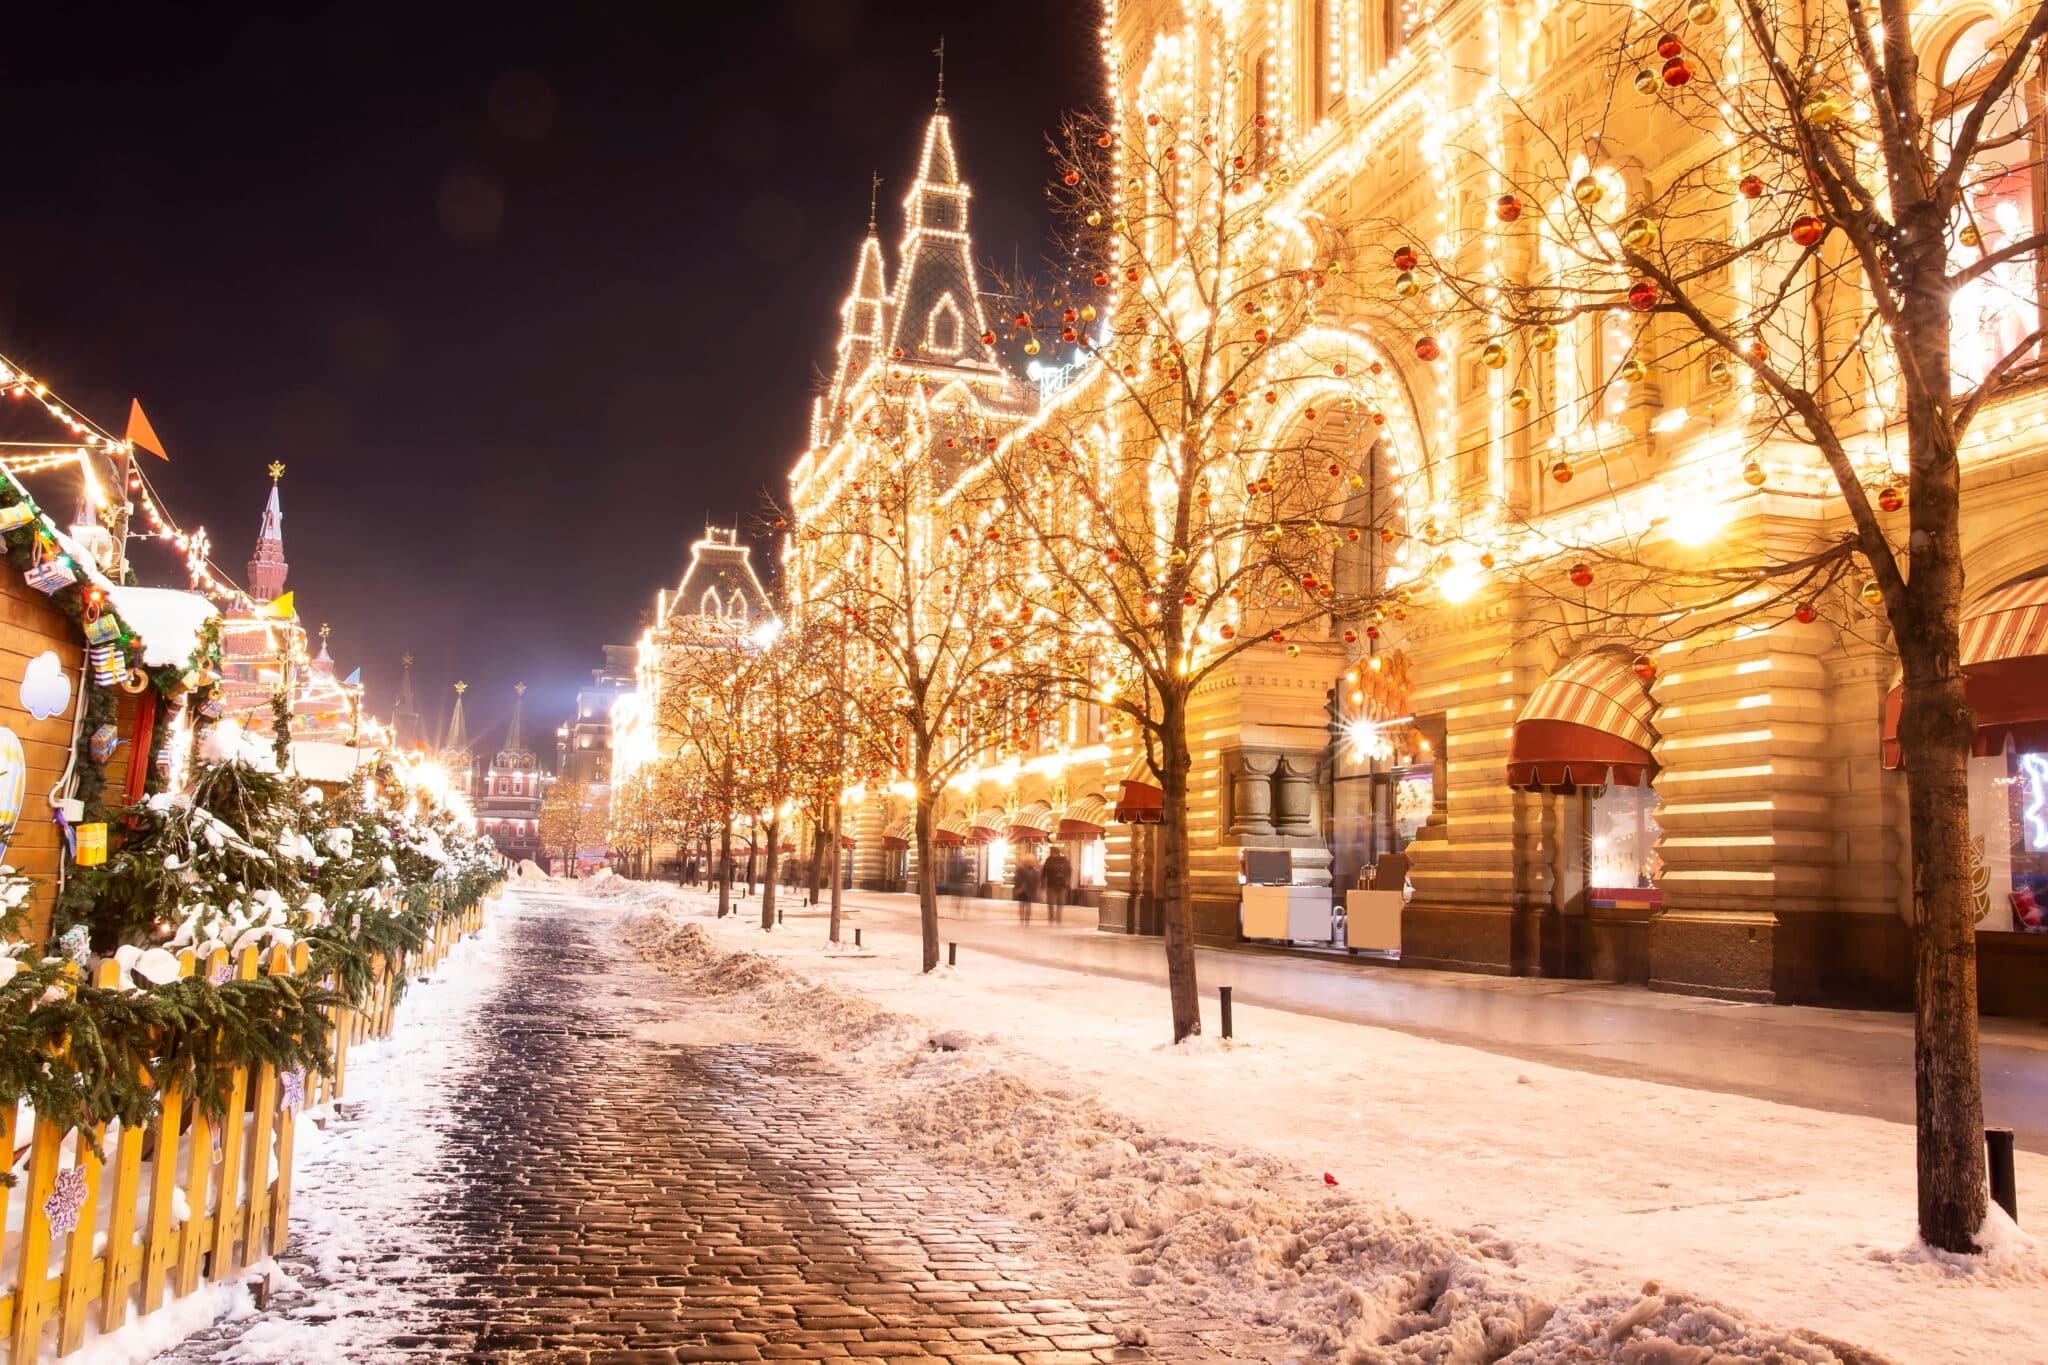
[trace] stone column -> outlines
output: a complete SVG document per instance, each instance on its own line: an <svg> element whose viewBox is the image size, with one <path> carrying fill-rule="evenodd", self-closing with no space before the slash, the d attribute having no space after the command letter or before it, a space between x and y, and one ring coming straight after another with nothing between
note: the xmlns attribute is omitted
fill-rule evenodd
<svg viewBox="0 0 2048 1365"><path fill-rule="evenodd" d="M1231 781L1231 814L1230 835L1237 840L1270 836L1275 833L1273 818L1273 777L1280 761L1277 755L1250 750L1240 750L1227 760Z"/></svg>
<svg viewBox="0 0 2048 1365"><path fill-rule="evenodd" d="M1283 835L1303 837L1315 835L1313 787L1319 761L1319 755L1291 753L1280 755L1274 768L1275 810L1274 831Z"/></svg>

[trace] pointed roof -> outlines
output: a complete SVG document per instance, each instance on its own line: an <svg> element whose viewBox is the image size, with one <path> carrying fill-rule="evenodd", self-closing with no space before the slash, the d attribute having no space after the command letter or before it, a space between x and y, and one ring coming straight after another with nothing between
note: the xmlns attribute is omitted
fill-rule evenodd
<svg viewBox="0 0 2048 1365"><path fill-rule="evenodd" d="M274 483L269 493L259 530L258 542L275 541L281 543L282 536L281 523L282 517L278 484Z"/></svg>
<svg viewBox="0 0 2048 1365"><path fill-rule="evenodd" d="M409 653L402 656L401 662L402 668L400 681L394 702L394 710L396 714L418 714L412 674L414 659Z"/></svg>
<svg viewBox="0 0 2048 1365"><path fill-rule="evenodd" d="M993 348L981 339L988 330L973 262L968 210L971 190L960 177L948 116L942 111L932 115L918 160L919 174L904 201L906 218L896 289L891 302L888 344L892 358L899 352L905 363L967 371L997 379L1004 375Z"/></svg>
<svg viewBox="0 0 2048 1365"><path fill-rule="evenodd" d="M814 441L824 441L843 427L849 413L842 410L851 403L850 388L868 368L881 348L889 303L886 268L879 240L872 221L860 248L852 287L841 307L842 326L837 345L834 372L828 389L822 400Z"/></svg>
<svg viewBox="0 0 2048 1365"><path fill-rule="evenodd" d="M443 746L444 753L452 755L467 755L470 751L464 711L463 693L467 690L466 682L458 681L454 685L456 695L446 740Z"/></svg>
<svg viewBox="0 0 2048 1365"><path fill-rule="evenodd" d="M523 700L527 685L522 682L514 683L515 703L504 744L495 757L492 765L493 769L532 768L535 764L535 753L523 744Z"/></svg>
<svg viewBox="0 0 2048 1365"><path fill-rule="evenodd" d="M716 616L756 621L774 616L772 605L751 564L751 547L737 541L737 528L707 528L704 537L691 546L691 558L672 602L672 616Z"/></svg>

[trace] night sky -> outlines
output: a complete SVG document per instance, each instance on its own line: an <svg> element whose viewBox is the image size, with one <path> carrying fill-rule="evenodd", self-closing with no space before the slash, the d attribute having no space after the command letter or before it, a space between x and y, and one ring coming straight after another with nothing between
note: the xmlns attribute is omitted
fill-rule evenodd
<svg viewBox="0 0 2048 1365"><path fill-rule="evenodd" d="M1045 132L1102 91L1096 7L1087 0L1004 6L912 0L771 0L723 5L609 0L605 3L57 5L11 11L0 51L0 101L12 136L0 288L0 350L115 432L138 395L173 457L147 470L179 521L209 528L220 564L240 581L275 458L284 461L285 548L302 617L332 623L340 668L362 667L373 711L388 712L401 653L412 651L429 726L445 714L453 678L467 678L472 724L503 728L515 679L527 680L530 735L549 731L606 642L631 640L658 586L673 585L706 518L754 524L804 442L810 397L829 354L865 220L871 167L884 177L881 229L893 266L903 196L933 98L936 40L947 39L947 94L983 260L1030 263L1044 255ZM146 581L183 586L166 557L138 550Z"/></svg>

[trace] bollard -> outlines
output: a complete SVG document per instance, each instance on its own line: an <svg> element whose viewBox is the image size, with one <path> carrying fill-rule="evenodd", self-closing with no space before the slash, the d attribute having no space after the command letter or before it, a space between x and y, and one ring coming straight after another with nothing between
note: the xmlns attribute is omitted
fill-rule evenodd
<svg viewBox="0 0 2048 1365"><path fill-rule="evenodd" d="M855 927L854 932L854 946L859 949L862 945L862 931L860 927Z"/></svg>
<svg viewBox="0 0 2048 1365"><path fill-rule="evenodd" d="M785 924L785 913L782 909L778 907L777 914L777 922L778 926Z"/></svg>
<svg viewBox="0 0 2048 1365"><path fill-rule="evenodd" d="M1221 1019L1221 1037L1227 1040L1233 1037L1232 999L1232 986L1219 986L1219 992Z"/></svg>
<svg viewBox="0 0 2048 1365"><path fill-rule="evenodd" d="M1989 1171L1989 1182L1991 1197L2017 1225L2016 1178L2014 1159L2014 1130L2010 1128L1987 1128L1985 1133Z"/></svg>
<svg viewBox="0 0 2048 1365"><path fill-rule="evenodd" d="M957 965L957 944L949 941L947 947L947 963L948 967L953 967Z"/></svg>

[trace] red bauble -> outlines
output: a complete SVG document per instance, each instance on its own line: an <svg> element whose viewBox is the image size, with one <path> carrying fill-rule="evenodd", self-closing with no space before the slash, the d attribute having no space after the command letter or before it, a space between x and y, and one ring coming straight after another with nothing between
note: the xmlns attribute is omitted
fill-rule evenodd
<svg viewBox="0 0 2048 1365"><path fill-rule="evenodd" d="M1375 625L1369 625L1366 629L1365 633L1368 639L1376 639L1380 638L1381 632L1379 627Z"/></svg>
<svg viewBox="0 0 2048 1365"><path fill-rule="evenodd" d="M1667 32L1660 37L1657 46L1657 52L1660 57L1667 59L1679 57L1683 51L1683 44L1681 39L1676 33Z"/></svg>
<svg viewBox="0 0 2048 1365"><path fill-rule="evenodd" d="M1498 220L1504 223L1512 223L1518 219L1522 211L1522 203L1518 196L1511 194L1504 194L1496 200L1495 213Z"/></svg>
<svg viewBox="0 0 2048 1365"><path fill-rule="evenodd" d="M1285 632L1281 630L1274 630L1270 635L1271 642L1280 643L1285 641L1286 637Z"/></svg>
<svg viewBox="0 0 2048 1365"><path fill-rule="evenodd" d="M1093 277L1093 282L1096 286L1101 287L1107 286L1110 282L1110 275L1105 271L1096 271Z"/></svg>
<svg viewBox="0 0 2048 1365"><path fill-rule="evenodd" d="M1816 619L1817 613L1811 605L1802 604L1795 610L1794 617L1800 624L1810 624Z"/></svg>
<svg viewBox="0 0 2048 1365"><path fill-rule="evenodd" d="M1346 644L1355 643L1358 638L1357 632L1353 629L1346 629L1343 635L1343 639Z"/></svg>
<svg viewBox="0 0 2048 1365"><path fill-rule="evenodd" d="M1583 588L1590 585L1595 577L1590 566L1583 562L1573 564L1569 572L1570 581L1576 586Z"/></svg>
<svg viewBox="0 0 2048 1365"><path fill-rule="evenodd" d="M1661 78L1667 86L1675 88L1688 83L1693 73L1690 65L1684 57L1674 56L1662 67Z"/></svg>
<svg viewBox="0 0 2048 1365"><path fill-rule="evenodd" d="M1789 232L1794 242L1802 247L1816 244L1825 236L1828 226L1826 220L1816 215L1808 214L1795 219Z"/></svg>
<svg viewBox="0 0 2048 1365"><path fill-rule="evenodd" d="M1099 147L1107 148L1111 146L1113 141L1112 135L1108 132L1101 133L1096 141Z"/></svg>
<svg viewBox="0 0 2048 1365"><path fill-rule="evenodd" d="M1754 200L1761 197L1765 191L1765 185L1760 176L1752 173L1742 177L1738 185L1739 192L1745 198Z"/></svg>
<svg viewBox="0 0 2048 1365"><path fill-rule="evenodd" d="M1424 336L1417 339L1415 346L1415 353L1419 359L1425 362L1435 361L1442 353L1439 344L1435 338L1430 336Z"/></svg>
<svg viewBox="0 0 2048 1365"><path fill-rule="evenodd" d="M1332 369L1334 377L1343 378L1347 372L1347 367L1343 362L1334 363Z"/></svg>
<svg viewBox="0 0 2048 1365"><path fill-rule="evenodd" d="M1639 312L1646 312L1655 307L1659 296L1658 287L1651 281L1640 281L1630 287L1627 294L1629 304L1632 309Z"/></svg>
<svg viewBox="0 0 2048 1365"><path fill-rule="evenodd" d="M1397 270L1405 271L1414 269L1418 263L1419 259L1417 253L1411 246L1404 245L1396 248L1393 253L1393 264Z"/></svg>
<svg viewBox="0 0 2048 1365"><path fill-rule="evenodd" d="M1146 119L1148 126L1158 126L1161 120L1160 115L1156 112L1147 114Z"/></svg>
<svg viewBox="0 0 2048 1365"><path fill-rule="evenodd" d="M997 340L996 334L992 331L982 333L982 342L986 345L994 345Z"/></svg>
<svg viewBox="0 0 2048 1365"><path fill-rule="evenodd" d="M1570 482L1574 475L1574 469L1568 461L1560 460L1553 465L1550 472L1554 480L1561 485Z"/></svg>
<svg viewBox="0 0 2048 1365"><path fill-rule="evenodd" d="M1030 326L1030 318L1029 313L1020 313L1014 316L1014 325L1020 328L1025 328Z"/></svg>
<svg viewBox="0 0 2048 1365"><path fill-rule="evenodd" d="M1878 505L1884 512L1894 512L1904 505L1905 501L1904 495L1895 487L1887 486L1880 490L1877 499Z"/></svg>
<svg viewBox="0 0 2048 1365"><path fill-rule="evenodd" d="M1647 655L1637 655L1632 663L1632 669L1636 676L1646 681L1653 679L1658 671L1658 664Z"/></svg>
<svg viewBox="0 0 2048 1365"><path fill-rule="evenodd" d="M1071 186L1077 184L1080 178L1079 172L1070 170L1062 177L1065 184Z"/></svg>

